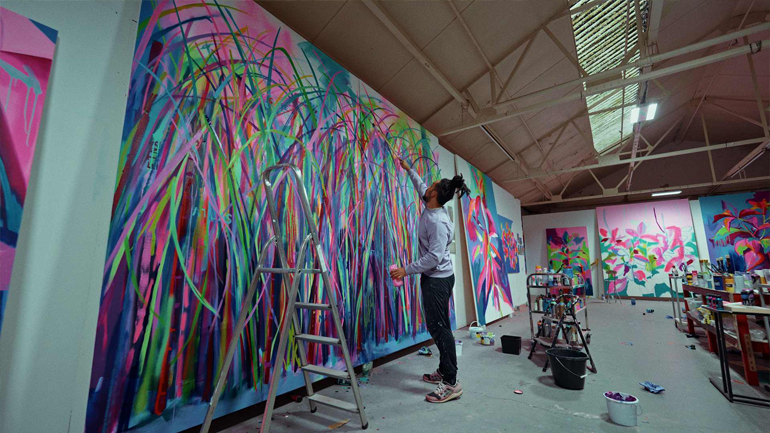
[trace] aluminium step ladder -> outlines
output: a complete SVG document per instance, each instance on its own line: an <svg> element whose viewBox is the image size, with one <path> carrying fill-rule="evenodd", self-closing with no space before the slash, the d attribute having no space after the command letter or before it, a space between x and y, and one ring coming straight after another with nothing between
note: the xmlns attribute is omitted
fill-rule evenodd
<svg viewBox="0 0 770 433"><path fill-rule="evenodd" d="M317 410L316 403L359 414L362 429L368 429L368 423L337 307L336 295L330 281L329 270L320 243L320 239L312 215L300 169L292 164L277 164L266 169L261 175L268 202L273 234L262 250L257 268L243 303L207 413L200 432L208 433L220 397L227 379L228 372L248 316L260 276L266 273L284 274L291 277L286 314L282 320L279 332L279 343L271 375L268 394L260 431L264 433L269 431L280 375L282 371L280 360L285 358L291 326L293 326L309 403L311 414ZM296 268L289 268L287 260L283 232L277 218L277 210L270 173L284 170L293 183L300 202L309 233L304 239L297 255ZM338 337L321 336L303 333L295 309L317 310L330 313ZM311 342L339 347L342 352L346 369L338 370L308 363L304 342ZM316 394L312 386L311 373L349 381L355 399L352 403ZM305 274L320 274L328 297L328 304L298 302L299 284ZM265 268L266 252L272 245L277 249L282 268ZM315 251L314 268L303 268L308 250ZM286 288L287 278L282 278L282 289Z"/></svg>

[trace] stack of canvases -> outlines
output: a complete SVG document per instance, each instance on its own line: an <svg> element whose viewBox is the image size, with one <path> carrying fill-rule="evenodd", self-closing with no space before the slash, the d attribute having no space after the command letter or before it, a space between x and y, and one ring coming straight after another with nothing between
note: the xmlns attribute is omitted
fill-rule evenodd
<svg viewBox="0 0 770 433"><path fill-rule="evenodd" d="M88 403L87 432L135 429L178 431L202 423L244 295L263 246L271 235L260 179L261 170L276 163L293 163L301 167L325 253L332 272L333 287L320 287L317 280L301 287L304 302L323 302L325 290L335 290L353 362L357 365L428 339L415 279L409 279L402 289L394 289L386 268L391 264L407 262L417 254L418 197L403 171L396 172L397 156L416 162L414 167L426 180L454 176L451 156L436 144L438 140L341 67L252 2L223 3L185 0L173 2L142 2L118 171ZM291 346L285 359L273 358L275 336L286 306L279 279L267 279L259 284L259 293L233 362L217 416L264 400L271 368L285 369L278 393L303 385ZM294 207L287 204L276 218L286 223L290 253L304 234ZM302 312L300 319L310 334L334 335L329 315ZM311 346L310 363L332 367L341 362L338 351ZM289 189L283 181L281 200L290 200Z"/></svg>
<svg viewBox="0 0 770 433"><path fill-rule="evenodd" d="M698 253L689 202L685 200L664 201L597 208L597 223L599 230L603 273L608 286L608 293L624 296L659 297L670 296L668 273L675 269L682 271L692 271L697 269ZM717 258L729 257L736 271L751 271L770 268L770 191L699 198L699 205L702 215L708 252L711 263L716 263Z"/></svg>

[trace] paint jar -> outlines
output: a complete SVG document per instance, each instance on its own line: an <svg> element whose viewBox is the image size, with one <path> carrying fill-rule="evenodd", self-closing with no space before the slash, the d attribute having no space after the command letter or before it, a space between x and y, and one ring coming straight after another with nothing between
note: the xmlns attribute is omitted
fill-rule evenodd
<svg viewBox="0 0 770 433"><path fill-rule="evenodd" d="M494 345L495 341L495 334L493 333L487 332L481 334L481 344L483 345L490 346Z"/></svg>

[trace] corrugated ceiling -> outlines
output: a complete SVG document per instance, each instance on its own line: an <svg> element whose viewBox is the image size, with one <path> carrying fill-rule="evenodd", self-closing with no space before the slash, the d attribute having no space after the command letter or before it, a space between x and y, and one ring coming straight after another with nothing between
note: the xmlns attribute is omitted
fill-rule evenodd
<svg viewBox="0 0 770 433"><path fill-rule="evenodd" d="M629 63L639 59L637 24L634 2L629 0L611 0L584 12L573 15L572 20L579 64L587 73L592 75L621 65L627 58ZM602 153L629 136L634 129L630 121L630 108L609 109L637 103L639 96L639 83L622 88L587 97L586 102L590 112L599 112L589 117L595 150ZM638 76L640 70L633 68L607 80L611 80ZM640 5L642 17L646 15L648 4L647 0L641 0ZM581 7L594 0L581 0L574 4L573 9Z"/></svg>

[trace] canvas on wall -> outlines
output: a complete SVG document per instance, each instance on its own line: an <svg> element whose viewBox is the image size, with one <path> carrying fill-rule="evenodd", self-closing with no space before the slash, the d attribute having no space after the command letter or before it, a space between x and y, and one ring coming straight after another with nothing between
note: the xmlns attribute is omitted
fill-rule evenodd
<svg viewBox="0 0 770 433"><path fill-rule="evenodd" d="M417 279L408 278L403 288L394 288L387 269L391 263L406 263L417 257L420 199L395 157L407 158L426 181L438 179L437 139L316 48L252 2L142 2L125 117L94 352L86 425L87 432L142 431L180 431L202 422L241 303L261 249L271 235L263 192L259 182L262 169L278 163L294 163L301 169L335 287L320 287L317 279L301 287L303 301L324 302L326 290L335 290L353 362L358 365L429 339L423 316ZM285 371L278 393L302 386L293 345L285 359L273 359L276 331L285 307L278 276L263 280L232 366L216 415L228 413L265 400L270 369L278 363ZM291 263L304 230L283 181L279 221L285 222ZM334 336L331 318L323 312L302 312L300 319L308 332ZM340 368L341 354L333 348L309 346L310 363ZM277 266L275 254L267 251L269 264Z"/></svg>
<svg viewBox="0 0 770 433"><path fill-rule="evenodd" d="M752 193L745 193L699 198L704 223L710 262L715 265L717 258L729 258L736 271L750 271L764 269L770 269L770 209L770 191L761 191Z"/></svg>
<svg viewBox="0 0 770 433"><path fill-rule="evenodd" d="M500 236L502 246L505 269L507 274L520 273L520 255L522 254L519 250L519 244L517 240L517 236L513 230L513 222L505 217L498 216Z"/></svg>
<svg viewBox="0 0 770 433"><path fill-rule="evenodd" d="M698 265L697 249L688 200L662 201L602 207L597 207L597 224L599 228L602 266L607 293L628 296L663 297L670 296L668 274L672 268L685 269L694 269Z"/></svg>
<svg viewBox="0 0 770 433"><path fill-rule="evenodd" d="M505 259L501 237L498 232L499 222L492 182L490 178L456 155L457 173L463 175L471 193L462 198L463 222L465 231L477 317L477 321L482 325L510 314L513 310L510 285L505 266Z"/></svg>
<svg viewBox="0 0 770 433"><path fill-rule="evenodd" d="M22 214L40 127L58 31L4 8L0 7L0 332L2 325L22 218Z"/></svg>
<svg viewBox="0 0 770 433"><path fill-rule="evenodd" d="M590 252L587 240L587 227L555 228L546 229L546 244L548 263L550 268L557 272L570 271L573 275L578 272L582 277L587 289L586 294L592 294L591 267Z"/></svg>

